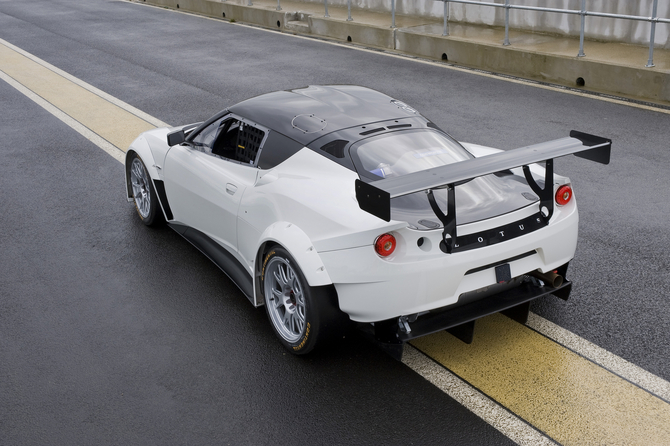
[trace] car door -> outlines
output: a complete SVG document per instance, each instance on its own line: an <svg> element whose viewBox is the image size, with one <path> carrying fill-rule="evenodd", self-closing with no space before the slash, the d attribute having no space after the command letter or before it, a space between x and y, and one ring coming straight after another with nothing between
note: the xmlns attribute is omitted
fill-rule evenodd
<svg viewBox="0 0 670 446"><path fill-rule="evenodd" d="M240 202L245 190L256 182L258 171L256 160L268 131L255 124L233 115L227 115L216 120L191 137L183 144L172 147L167 154L164 165L165 187L174 216L174 222L197 229L234 253L237 251L237 214Z"/></svg>

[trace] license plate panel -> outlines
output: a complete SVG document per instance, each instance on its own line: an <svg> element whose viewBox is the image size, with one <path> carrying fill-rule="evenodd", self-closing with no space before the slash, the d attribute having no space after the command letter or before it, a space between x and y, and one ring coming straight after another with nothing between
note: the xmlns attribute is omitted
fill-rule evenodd
<svg viewBox="0 0 670 446"><path fill-rule="evenodd" d="M504 283L508 282L512 279L511 275L511 271L510 264L506 263L506 264L499 265L495 267L496 279L496 283Z"/></svg>

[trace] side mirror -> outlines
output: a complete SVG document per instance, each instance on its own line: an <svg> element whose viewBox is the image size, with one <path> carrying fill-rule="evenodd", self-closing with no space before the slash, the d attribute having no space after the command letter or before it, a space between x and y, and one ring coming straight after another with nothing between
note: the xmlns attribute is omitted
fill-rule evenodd
<svg viewBox="0 0 670 446"><path fill-rule="evenodd" d="M185 140L185 134L183 130L184 129L176 131L167 134L167 143L170 147L183 143Z"/></svg>

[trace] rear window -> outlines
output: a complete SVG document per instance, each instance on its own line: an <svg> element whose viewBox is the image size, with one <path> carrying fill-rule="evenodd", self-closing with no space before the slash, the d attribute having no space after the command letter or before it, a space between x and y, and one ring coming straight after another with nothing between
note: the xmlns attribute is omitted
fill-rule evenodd
<svg viewBox="0 0 670 446"><path fill-rule="evenodd" d="M411 173L466 160L473 157L460 144L443 133L426 129L421 129L388 133L365 139L353 145L350 152L359 175L373 179L397 177Z"/></svg>

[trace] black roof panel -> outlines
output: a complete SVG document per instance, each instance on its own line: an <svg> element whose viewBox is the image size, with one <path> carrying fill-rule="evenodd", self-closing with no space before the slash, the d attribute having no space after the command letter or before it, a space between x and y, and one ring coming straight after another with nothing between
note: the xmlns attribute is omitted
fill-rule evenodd
<svg viewBox="0 0 670 446"><path fill-rule="evenodd" d="M417 112L403 103L377 91L359 86L339 85L337 86L311 86L292 90L269 93L243 101L229 108L231 112L250 119L259 124L283 134L305 145L329 133L351 127L375 122L420 116ZM325 120L325 126L302 126L303 130L293 125L293 119L301 115L307 115L311 119Z"/></svg>

